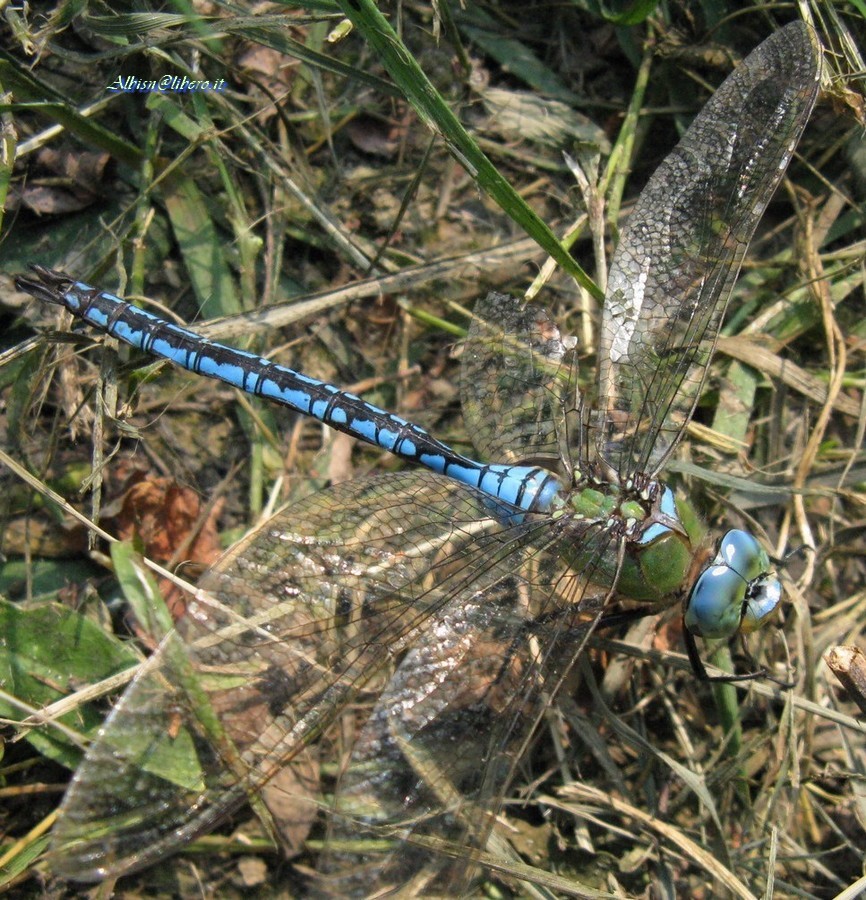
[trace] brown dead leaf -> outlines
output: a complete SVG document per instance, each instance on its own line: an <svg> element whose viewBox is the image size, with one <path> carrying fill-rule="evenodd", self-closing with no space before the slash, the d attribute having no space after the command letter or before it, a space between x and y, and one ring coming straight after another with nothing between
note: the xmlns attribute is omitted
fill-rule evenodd
<svg viewBox="0 0 866 900"><path fill-rule="evenodd" d="M384 158L392 158L399 149L401 139L405 133L405 127L386 122L371 116L359 115L346 124L345 130L351 141L356 148L367 154Z"/></svg>
<svg viewBox="0 0 866 900"><path fill-rule="evenodd" d="M311 752L308 748L299 754L288 764L279 770L263 789L262 797L272 817L286 855L294 856L301 852L318 814L318 793L319 789L318 766Z"/></svg>
<svg viewBox="0 0 866 900"><path fill-rule="evenodd" d="M245 888L252 888L262 885L266 882L268 875L268 869L266 863L258 857L250 856L243 856L237 863L238 883Z"/></svg>
<svg viewBox="0 0 866 900"><path fill-rule="evenodd" d="M274 827L287 855L294 856L300 852L318 814L319 770L316 747L307 747L296 754L289 762L277 769L262 790L262 798L272 818ZM235 685L228 691L210 693L210 702L233 744L241 753L253 749L258 755L264 751L259 742L260 736L273 734L275 723L277 696L291 684L291 672L280 670L278 677L283 684L275 687L266 677L252 677L242 686Z"/></svg>
<svg viewBox="0 0 866 900"><path fill-rule="evenodd" d="M146 556L159 562L175 565L183 560L205 566L211 566L221 553L217 524L223 502L217 502L202 522L202 502L194 491L167 478L147 476L140 472L134 472L120 498L110 506L108 524L121 539L127 540L135 538L143 545ZM180 590L169 582L162 582L161 589L174 618L183 614L185 607Z"/></svg>
<svg viewBox="0 0 866 900"><path fill-rule="evenodd" d="M286 95L291 89L298 67L297 61L269 48L258 45L251 45L237 56L237 69L248 83L247 90L252 97L258 96L262 105L255 117L260 122L264 122L276 115L273 99L278 100Z"/></svg>
<svg viewBox="0 0 866 900"><path fill-rule="evenodd" d="M99 190L104 180L106 168L111 158L106 152L86 152L60 151L46 146L38 153L37 160L40 166L68 180L75 188L93 193Z"/></svg>
<svg viewBox="0 0 866 900"><path fill-rule="evenodd" d="M36 174L31 176L27 181L13 185L10 189L7 208L15 209L23 206L38 214L58 215L78 211L90 205L106 193L105 184L106 169L111 158L108 153L82 152L67 150L60 151L50 148L45 148L39 152L35 162Z"/></svg>

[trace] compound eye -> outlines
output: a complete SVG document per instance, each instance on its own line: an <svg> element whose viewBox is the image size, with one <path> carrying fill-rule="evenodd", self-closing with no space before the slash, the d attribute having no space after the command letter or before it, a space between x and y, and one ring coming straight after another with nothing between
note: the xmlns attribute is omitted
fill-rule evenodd
<svg viewBox="0 0 866 900"><path fill-rule="evenodd" d="M713 639L729 638L736 633L742 620L747 584L739 574L727 565L712 565L699 576L689 597L684 615L684 622L689 631L696 636Z"/></svg>
<svg viewBox="0 0 866 900"><path fill-rule="evenodd" d="M719 564L723 563L740 574L745 581L750 582L767 574L770 568L769 558L766 552L754 537L747 532L735 529L727 532L723 537L720 543L718 556L714 563Z"/></svg>
<svg viewBox="0 0 866 900"><path fill-rule="evenodd" d="M691 633L706 638L717 639L730 638L739 631L748 633L762 626L780 602L782 594L781 583L771 571L769 556L753 536L741 530L731 530L726 533L720 542L718 552L711 564L696 580L686 605L684 623Z"/></svg>
<svg viewBox="0 0 866 900"><path fill-rule="evenodd" d="M782 587L778 578L773 575L768 574L753 580L749 585L740 628L743 633L749 633L763 626L771 615L777 609L782 597Z"/></svg>

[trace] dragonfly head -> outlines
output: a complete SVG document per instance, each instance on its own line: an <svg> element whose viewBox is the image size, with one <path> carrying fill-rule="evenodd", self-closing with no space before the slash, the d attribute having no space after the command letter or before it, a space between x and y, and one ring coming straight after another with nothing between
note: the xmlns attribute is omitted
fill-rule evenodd
<svg viewBox="0 0 866 900"><path fill-rule="evenodd" d="M730 530L723 536L716 556L698 577L686 601L684 616L685 625L692 634L711 639L730 638L738 632L748 633L762 626L777 607L782 595L781 585L771 566L768 554L751 534L740 530Z"/></svg>

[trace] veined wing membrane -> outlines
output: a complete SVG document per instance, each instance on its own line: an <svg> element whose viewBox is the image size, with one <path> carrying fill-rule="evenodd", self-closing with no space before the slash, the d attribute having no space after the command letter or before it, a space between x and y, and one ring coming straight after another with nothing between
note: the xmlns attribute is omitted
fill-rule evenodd
<svg viewBox="0 0 866 900"><path fill-rule="evenodd" d="M631 214L614 257L608 283L599 353L599 404L594 441L597 453L612 471L626 476L641 472L655 476L675 446L696 405L730 294L749 241L785 170L814 104L820 81L820 56L814 34L800 21L777 31L742 62L696 117L679 144L654 173Z"/></svg>
<svg viewBox="0 0 866 900"><path fill-rule="evenodd" d="M578 406L576 339L562 337L558 327L545 310L536 306L524 307L512 296L492 293L476 304L467 338L463 345L461 365L461 396L464 418L475 447L484 458L497 461L518 462L547 460L549 466L570 459L567 447L568 417Z"/></svg>
<svg viewBox="0 0 866 900"><path fill-rule="evenodd" d="M308 746L327 732L348 706L374 690L380 697L354 748L351 765L337 793L337 818L350 824L333 832L335 842L368 834L410 839L412 832L465 845L465 859L456 863L404 848L381 858L364 850L332 852L331 872L342 889L356 890L338 876L342 862L365 874L357 890L410 877L425 866L452 881L464 877L476 850L482 850L505 787L551 692L578 653L587 615L581 609L588 578L610 579L601 557L614 540L598 523L586 522L582 572L571 571L564 560L562 525L546 516L526 515L519 526L491 520L480 494L431 473L413 472L348 483L319 494L264 524L203 579L204 592L115 709L77 772L54 833L54 870L79 881L124 873L163 858L261 791L278 828L300 829L321 809L320 792Z"/></svg>
<svg viewBox="0 0 866 900"><path fill-rule="evenodd" d="M330 849L322 867L334 896L365 896L372 883L381 891L406 886L412 879L428 877L443 896L460 896L479 850L483 851L504 795L539 721L579 653L609 588L592 584L592 577L609 578L602 560L616 555L617 541L598 523L588 524L584 533L585 563L580 572L569 569L562 554L564 535L552 522L538 524L523 550L487 570L484 587L464 591L458 602L442 608L430 633L436 640L417 642L403 660L379 699L354 748L349 766L340 781ZM430 855L428 847L439 840L462 849L456 857ZM373 845L370 838L390 836Z"/></svg>
<svg viewBox="0 0 866 900"><path fill-rule="evenodd" d="M276 516L238 546L202 580L205 593L190 608L177 633L154 656L110 716L77 772L53 835L54 868L63 876L85 881L140 868L172 852L252 796L287 763L296 760L299 804L314 804L315 790L299 789L309 781L309 761L303 753L375 679L387 679L410 644L436 638L427 633L444 617L459 624L464 600L497 578L504 557L516 566L527 543L551 539L546 517L527 515L521 525L505 525L490 517L482 495L433 473L414 471L377 479L353 481L318 494ZM192 750L192 760L178 764L177 757Z"/></svg>

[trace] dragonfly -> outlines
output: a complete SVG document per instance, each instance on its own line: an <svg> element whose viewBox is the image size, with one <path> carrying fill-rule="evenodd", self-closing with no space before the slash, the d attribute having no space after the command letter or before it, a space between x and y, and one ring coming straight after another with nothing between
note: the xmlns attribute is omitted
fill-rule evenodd
<svg viewBox="0 0 866 900"><path fill-rule="evenodd" d="M84 757L69 788L53 833L52 866L61 877L85 881L123 874L160 861L249 801L276 833L321 811L329 823L316 891L354 897L408 886L454 893L475 871L518 763L600 619L623 600L656 611L681 602L690 656L698 657L693 637L724 639L762 625L779 605L783 591L766 550L747 531L731 530L714 544L692 504L658 479L695 411L742 257L802 135L819 90L822 52L812 29L798 21L779 30L752 52L722 84L648 182L628 219L611 265L601 322L595 402L578 391L576 341L563 334L547 310L495 292L477 303L462 353L461 403L479 459L456 452L420 427L344 391L245 351L212 342L108 293L42 266L17 285L136 348L298 411L415 464L409 469L334 485L278 513L237 545L203 577L186 614L128 687ZM326 801L316 776L316 748L327 745L346 710L369 709Z"/></svg>

